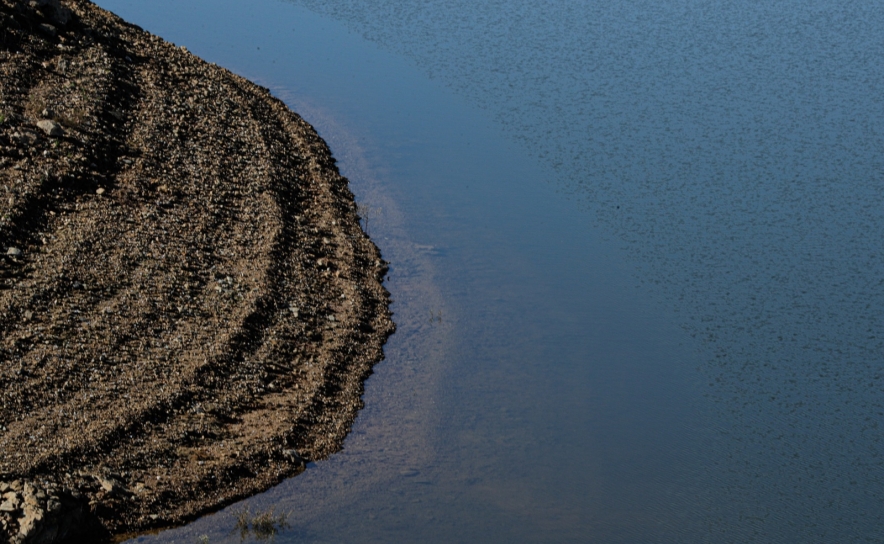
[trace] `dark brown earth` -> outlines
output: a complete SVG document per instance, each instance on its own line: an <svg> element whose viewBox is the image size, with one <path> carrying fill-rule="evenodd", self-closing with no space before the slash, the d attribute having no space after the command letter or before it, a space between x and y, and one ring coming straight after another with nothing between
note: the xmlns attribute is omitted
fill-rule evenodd
<svg viewBox="0 0 884 544"><path fill-rule="evenodd" d="M322 459L339 449L361 404L362 386L393 328L382 279L387 269L375 246L360 229L355 202L328 149L311 126L263 89L137 28L83 0L0 0L0 542L54 542L89 531L87 539L109 538L177 524L263 490L303 470L305 460Z"/></svg>

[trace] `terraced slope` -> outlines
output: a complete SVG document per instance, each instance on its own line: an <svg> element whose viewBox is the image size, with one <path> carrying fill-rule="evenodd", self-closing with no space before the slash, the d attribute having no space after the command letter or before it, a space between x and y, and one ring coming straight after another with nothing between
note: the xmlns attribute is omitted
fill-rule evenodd
<svg viewBox="0 0 884 544"><path fill-rule="evenodd" d="M266 488L302 470L303 459L320 459L338 450L361 404L362 385L393 327L381 279L387 271L376 247L361 230L355 202L326 145L303 119L254 84L126 23L86 1L32 2L0 0L0 482L32 481L90 503L90 511L112 535L176 524ZM24 511L0 512L7 538L16 539Z"/></svg>

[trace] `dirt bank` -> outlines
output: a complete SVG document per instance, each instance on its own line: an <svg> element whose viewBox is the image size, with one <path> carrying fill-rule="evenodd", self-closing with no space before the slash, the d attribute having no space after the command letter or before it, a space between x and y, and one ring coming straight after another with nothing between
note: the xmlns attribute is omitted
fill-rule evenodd
<svg viewBox="0 0 884 544"><path fill-rule="evenodd" d="M305 459L320 459L338 450L361 404L362 382L382 356L382 345L393 329L382 279L387 270L376 247L361 230L353 198L330 153L312 127L261 88L133 26L83 0L0 0L0 541L51 542L88 530L90 540L173 525L260 491L302 470Z"/></svg>

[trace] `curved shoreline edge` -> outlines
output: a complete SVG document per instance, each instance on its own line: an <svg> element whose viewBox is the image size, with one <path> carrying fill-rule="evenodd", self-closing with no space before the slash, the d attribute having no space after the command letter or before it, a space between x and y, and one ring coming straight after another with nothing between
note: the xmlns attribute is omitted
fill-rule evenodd
<svg viewBox="0 0 884 544"><path fill-rule="evenodd" d="M393 330L388 294L381 284L388 267L361 228L354 199L329 150L313 128L268 91L125 22L85 0L0 0L0 398L0 542L57 542L79 538L93 541L178 525L270 487L302 471L306 461L321 459L339 450L362 403L363 382L383 356L382 347Z"/></svg>

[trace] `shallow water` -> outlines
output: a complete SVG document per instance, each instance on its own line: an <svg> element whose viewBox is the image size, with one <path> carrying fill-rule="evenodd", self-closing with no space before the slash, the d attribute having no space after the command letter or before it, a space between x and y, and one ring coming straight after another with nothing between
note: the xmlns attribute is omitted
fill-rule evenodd
<svg viewBox="0 0 884 544"><path fill-rule="evenodd" d="M736 2L723 7L705 2L402 2L354 0L337 2L102 0L100 4L201 56L266 85L314 124L331 146L367 213L369 231L393 265L389 281L399 327L366 389L366 407L341 453L249 502L254 507L291 511L290 527L276 538L281 541L817 542L884 541L881 428L881 311L884 294L882 250L882 8L871 2ZM227 512L144 541L238 540Z"/></svg>

